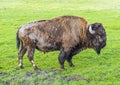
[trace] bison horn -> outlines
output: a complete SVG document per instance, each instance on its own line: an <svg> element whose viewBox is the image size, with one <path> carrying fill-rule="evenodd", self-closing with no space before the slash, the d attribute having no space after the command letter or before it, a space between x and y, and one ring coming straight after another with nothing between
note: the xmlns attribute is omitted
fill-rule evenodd
<svg viewBox="0 0 120 85"><path fill-rule="evenodd" d="M96 33L95 32L92 28L91 24L89 27L89 32L92 34Z"/></svg>

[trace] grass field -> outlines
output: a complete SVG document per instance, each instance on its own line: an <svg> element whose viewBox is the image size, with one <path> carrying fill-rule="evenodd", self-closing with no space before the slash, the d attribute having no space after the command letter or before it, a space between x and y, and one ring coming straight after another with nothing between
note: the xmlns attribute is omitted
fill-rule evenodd
<svg viewBox="0 0 120 85"><path fill-rule="evenodd" d="M0 0L0 85L120 85L120 0ZM27 56L25 54L23 63L24 65L24 69L20 70L18 68L18 59L17 55L18 51L16 49L16 39L15 41L16 33L17 29L22 25L32 21L34 21L42 19L48 19L59 16L63 16L61 15L74 15L83 17L89 21L89 23L98 22L102 22L106 30L107 36L107 45L102 51L101 55L98 56L92 49L88 49L80 53L73 58L73 62L75 65L75 67L71 68L65 63L66 70L64 71L60 71L59 68L58 57L59 51L51 52L45 54L36 50L34 58L35 58L35 62L37 65L41 70L37 71L34 71L31 64L28 60Z"/></svg>

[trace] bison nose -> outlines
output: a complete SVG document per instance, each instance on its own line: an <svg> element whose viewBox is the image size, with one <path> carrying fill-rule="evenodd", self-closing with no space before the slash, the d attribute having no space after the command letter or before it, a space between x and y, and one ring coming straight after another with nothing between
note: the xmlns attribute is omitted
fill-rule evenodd
<svg viewBox="0 0 120 85"><path fill-rule="evenodd" d="M101 45L95 49L97 54L99 55L101 51L101 49L105 47L106 46L106 42L103 42L102 45Z"/></svg>
<svg viewBox="0 0 120 85"><path fill-rule="evenodd" d="M101 50L102 49L97 49L96 51L98 55L100 54Z"/></svg>
<svg viewBox="0 0 120 85"><path fill-rule="evenodd" d="M102 44L102 48L104 48L106 46L106 42Z"/></svg>

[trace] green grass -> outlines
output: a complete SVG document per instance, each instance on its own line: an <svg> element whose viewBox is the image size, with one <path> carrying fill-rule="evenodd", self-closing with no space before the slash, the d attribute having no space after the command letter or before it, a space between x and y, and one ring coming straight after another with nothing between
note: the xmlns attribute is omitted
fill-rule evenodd
<svg viewBox="0 0 120 85"><path fill-rule="evenodd" d="M120 10L120 1L118 0L0 0L0 85L54 85L120 85ZM18 69L18 60L16 47L16 39L15 41L16 33L17 29L22 25L32 21L34 21L42 19L48 19L59 16L63 16L61 15L74 15L83 17L89 21L89 23L98 22L104 23L103 24L107 33L107 45L102 51L101 55L98 56L92 49L90 49L83 51L77 55L73 58L73 62L75 65L75 67L71 68L68 66L66 62L65 63L66 70L64 71L60 71L59 68L58 57L59 51L51 52L45 54L36 50L34 58L35 58L35 62L40 69L41 67L41 71L34 71L26 55L25 54L23 63L25 68L21 70Z"/></svg>

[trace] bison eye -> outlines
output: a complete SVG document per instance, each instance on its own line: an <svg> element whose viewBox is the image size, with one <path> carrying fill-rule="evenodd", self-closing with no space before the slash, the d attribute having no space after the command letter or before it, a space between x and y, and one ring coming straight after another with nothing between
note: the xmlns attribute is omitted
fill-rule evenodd
<svg viewBox="0 0 120 85"><path fill-rule="evenodd" d="M94 30L96 30L96 27L91 28Z"/></svg>

